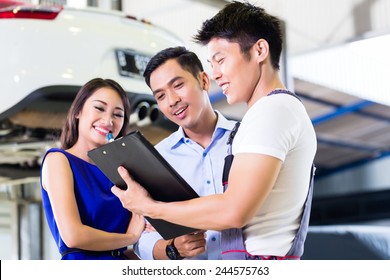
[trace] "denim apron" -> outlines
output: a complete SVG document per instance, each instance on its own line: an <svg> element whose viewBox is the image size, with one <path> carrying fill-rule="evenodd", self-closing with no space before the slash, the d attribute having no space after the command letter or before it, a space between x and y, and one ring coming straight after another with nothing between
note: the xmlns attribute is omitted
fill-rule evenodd
<svg viewBox="0 0 390 280"><path fill-rule="evenodd" d="M221 239L222 259L225 260L299 260L303 253L304 249L304 244L307 234L309 223L312 200L313 192L313 185L315 170L314 164L312 164L310 175L310 180L307 197L303 207L303 210L299 227L294 238L291 248L285 256L274 256L252 255L246 251L245 246L242 228L238 228L226 229L221 231ZM229 173L233 159L232 150L232 143L235 135L241 123L237 122L229 137L227 144L228 144L228 154L225 158L225 161L222 180L225 192L228 186L228 179ZM280 89L281 90L275 90L267 95L282 94L288 94L294 96L299 100L298 96L289 91Z"/></svg>

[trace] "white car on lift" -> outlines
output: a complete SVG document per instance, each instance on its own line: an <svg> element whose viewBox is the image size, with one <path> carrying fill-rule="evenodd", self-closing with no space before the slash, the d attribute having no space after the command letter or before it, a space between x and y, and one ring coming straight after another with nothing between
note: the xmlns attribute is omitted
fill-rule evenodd
<svg viewBox="0 0 390 280"><path fill-rule="evenodd" d="M79 9L62 6L36 6L24 3L0 0L0 32L1 36L0 67L1 94L0 109L0 164L20 163L27 160L23 155L28 158L34 157L34 152L40 155L43 141L49 140L52 131L58 131L62 124L72 101L79 88L89 80L95 77L110 78L119 82L128 93L134 114L131 119L135 121L143 118L152 112L148 108L153 108L152 116L157 112L154 99L144 81L142 73L150 57L160 50L172 46L183 45L182 41L175 35L146 21L125 14L121 12L100 10L96 8Z"/></svg>

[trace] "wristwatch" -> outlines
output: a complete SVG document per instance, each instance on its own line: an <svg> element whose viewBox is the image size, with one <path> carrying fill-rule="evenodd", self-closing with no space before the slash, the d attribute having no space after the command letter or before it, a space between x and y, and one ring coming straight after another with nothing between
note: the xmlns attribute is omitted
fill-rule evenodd
<svg viewBox="0 0 390 280"><path fill-rule="evenodd" d="M166 247L166 253L167 257L171 260L179 260L183 259L180 255L177 249L174 245L174 240L176 239L173 239L169 241Z"/></svg>

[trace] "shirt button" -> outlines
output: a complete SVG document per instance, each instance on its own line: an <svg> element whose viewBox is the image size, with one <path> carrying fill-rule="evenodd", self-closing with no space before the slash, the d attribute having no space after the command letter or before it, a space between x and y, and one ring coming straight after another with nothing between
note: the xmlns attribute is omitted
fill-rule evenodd
<svg viewBox="0 0 390 280"><path fill-rule="evenodd" d="M190 143L190 140L188 139L187 138L185 142L187 143Z"/></svg>
<svg viewBox="0 0 390 280"><path fill-rule="evenodd" d="M206 181L208 185L209 184L212 182L209 180Z"/></svg>
<svg viewBox="0 0 390 280"><path fill-rule="evenodd" d="M210 239L214 242L217 240L215 239L217 238L213 237Z"/></svg>

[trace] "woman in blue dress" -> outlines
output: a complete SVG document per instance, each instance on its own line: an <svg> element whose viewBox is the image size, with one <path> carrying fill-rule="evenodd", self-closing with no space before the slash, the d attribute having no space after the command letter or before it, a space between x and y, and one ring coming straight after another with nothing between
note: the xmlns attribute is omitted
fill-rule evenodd
<svg viewBox="0 0 390 280"><path fill-rule="evenodd" d="M48 224L63 259L125 259L127 246L135 243L145 228L144 216L132 215L129 211L122 207L121 203L111 192L112 183L87 156L87 152L108 142L106 135L110 133L117 138L125 135L129 124L130 106L127 95L120 85L113 80L97 78L85 84L78 93L70 109L61 134L61 149L53 148L47 151L43 159L41 174L41 186L43 206Z"/></svg>

